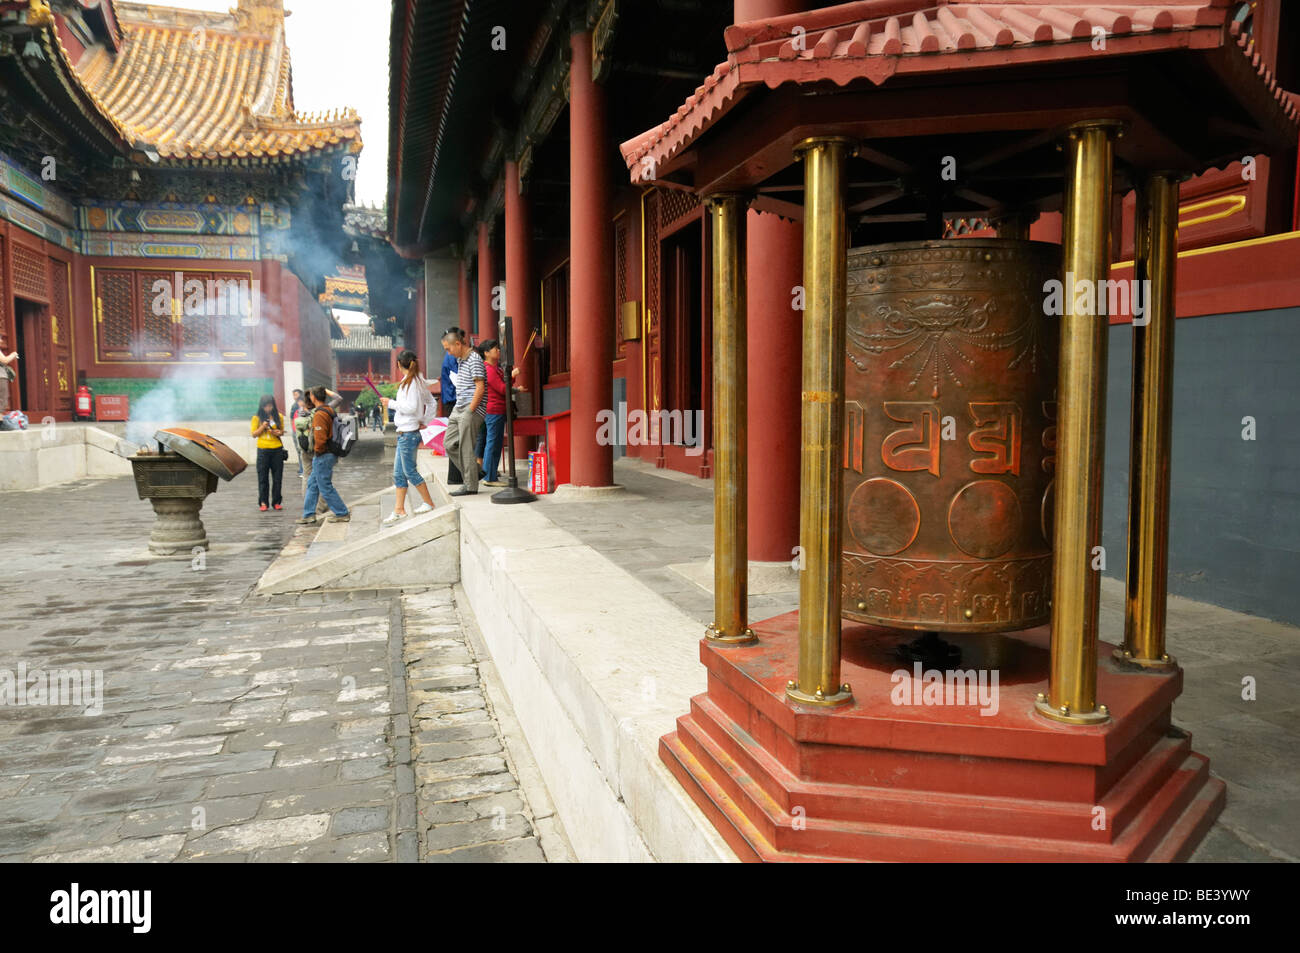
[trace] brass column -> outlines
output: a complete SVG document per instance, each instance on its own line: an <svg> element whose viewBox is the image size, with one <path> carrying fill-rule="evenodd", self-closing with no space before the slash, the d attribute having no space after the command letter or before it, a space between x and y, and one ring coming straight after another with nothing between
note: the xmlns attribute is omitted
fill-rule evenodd
<svg viewBox="0 0 1300 953"><path fill-rule="evenodd" d="M739 194L723 193L706 198L711 232L713 300L713 356L714 620L706 630L707 641L731 646L753 642L757 638L747 624L747 436L746 241L745 222L748 200Z"/></svg>
<svg viewBox="0 0 1300 953"><path fill-rule="evenodd" d="M818 137L805 140L796 148L805 163L804 239L803 277L806 301L803 320L800 503L800 544L803 561L800 577L798 678L787 683L787 698L800 704L835 705L851 701L849 685L840 683L842 517L843 501L842 458L844 403L847 250L843 190L844 165L852 144L840 137Z"/></svg>
<svg viewBox="0 0 1300 953"><path fill-rule="evenodd" d="M1108 319L1104 302L1110 263L1110 226L1113 168L1113 140L1119 125L1107 122L1084 122L1069 129L1063 230L1064 310L1061 326L1055 494L1049 692L1038 697L1037 708L1046 717L1073 724L1092 724L1109 719L1107 708L1096 703L1099 573L1094 567L1101 526Z"/></svg>
<svg viewBox="0 0 1300 953"><path fill-rule="evenodd" d="M1124 645L1116 656L1149 668L1171 668L1175 663L1165 651L1168 546L1173 357L1180 176L1169 173L1148 174L1137 195L1135 277L1149 291L1142 294L1145 324L1133 324L1132 391L1126 609Z"/></svg>

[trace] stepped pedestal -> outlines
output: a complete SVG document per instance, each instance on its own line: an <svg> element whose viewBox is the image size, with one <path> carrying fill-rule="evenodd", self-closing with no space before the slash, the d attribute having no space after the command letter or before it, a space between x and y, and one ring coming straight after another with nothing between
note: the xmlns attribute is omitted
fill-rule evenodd
<svg viewBox="0 0 1300 953"><path fill-rule="evenodd" d="M1207 759L1191 751L1191 737L1171 724L1171 705L1182 689L1182 670L1147 671L1113 660L1111 644L1098 646L1098 697L1113 717L1104 725L1083 727L1054 723L1035 713L1036 693L1047 691L1048 627L1003 636L949 637L962 645L962 670L984 671L986 689L947 693L924 682L895 652L908 634L849 622L843 626L843 679L853 686L854 703L834 710L806 708L787 703L784 686L796 669L798 614L793 612L753 626L760 640L749 647L720 648L701 641L701 657L708 671L708 692L693 699L691 710L661 742L660 756L739 856L747 860L969 861L1174 861L1187 859L1223 807L1224 784L1209 776Z"/></svg>

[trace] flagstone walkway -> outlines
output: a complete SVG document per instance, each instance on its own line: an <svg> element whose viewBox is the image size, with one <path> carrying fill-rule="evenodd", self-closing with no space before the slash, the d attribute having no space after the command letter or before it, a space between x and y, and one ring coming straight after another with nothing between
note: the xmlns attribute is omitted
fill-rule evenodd
<svg viewBox="0 0 1300 953"><path fill-rule="evenodd" d="M102 673L102 712L88 696L75 705L16 704L16 691L0 705L0 861L543 861L546 856L533 811L515 776L520 747L504 743L497 700L485 691L479 663L453 590L364 590L259 599L249 593L260 574L295 532L302 496L292 459L286 467L285 510L260 513L252 468L208 498L202 513L213 546L203 560L152 558L145 547L153 512L124 477L0 495L0 558L7 596L0 624L0 676L64 671ZM383 485L388 469L380 437L370 434L336 472L345 500ZM564 858L563 836L551 819L546 840L552 856Z"/></svg>

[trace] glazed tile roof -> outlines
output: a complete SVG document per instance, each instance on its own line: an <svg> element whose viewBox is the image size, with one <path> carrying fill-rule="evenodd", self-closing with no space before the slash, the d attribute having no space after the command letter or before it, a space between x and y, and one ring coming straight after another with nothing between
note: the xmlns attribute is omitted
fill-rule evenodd
<svg viewBox="0 0 1300 953"><path fill-rule="evenodd" d="M369 326L343 325L345 338L332 340L332 346L334 350L363 351L391 351L394 346L392 336L378 335Z"/></svg>
<svg viewBox="0 0 1300 953"><path fill-rule="evenodd" d="M1231 0L1141 0L1125 3L1069 4L930 0L859 0L809 12L730 26L725 33L728 56L669 120L622 144L621 150L634 181L649 181L742 98L760 86L774 89L786 83L832 82L840 86L863 79L880 86L893 76L990 67L1008 64L1182 48L1207 48L1235 41L1264 80L1279 115L1294 124L1300 116L1289 95L1280 88L1236 23L1228 24ZM1093 48L1094 30L1103 30L1108 44L1101 52Z"/></svg>
<svg viewBox="0 0 1300 953"><path fill-rule="evenodd" d="M238 6L224 14L122 2L112 4L124 39L117 53L103 45L90 48L74 65L60 42L58 49L99 111L135 149L155 151L163 161L275 161L341 148L354 153L361 149L360 118L350 108L308 117L294 111L291 62L286 40L282 0L238 0Z"/></svg>

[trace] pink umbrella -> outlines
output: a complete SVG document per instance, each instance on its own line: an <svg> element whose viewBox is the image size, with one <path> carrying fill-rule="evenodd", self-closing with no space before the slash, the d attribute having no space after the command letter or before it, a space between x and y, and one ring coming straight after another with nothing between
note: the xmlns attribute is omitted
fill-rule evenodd
<svg viewBox="0 0 1300 953"><path fill-rule="evenodd" d="M431 423L420 431L423 447L431 451L436 455L445 456L444 437L448 422L448 418L434 418Z"/></svg>

